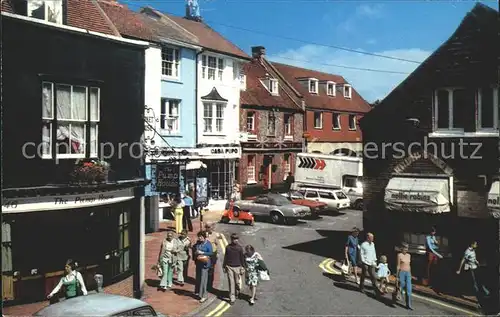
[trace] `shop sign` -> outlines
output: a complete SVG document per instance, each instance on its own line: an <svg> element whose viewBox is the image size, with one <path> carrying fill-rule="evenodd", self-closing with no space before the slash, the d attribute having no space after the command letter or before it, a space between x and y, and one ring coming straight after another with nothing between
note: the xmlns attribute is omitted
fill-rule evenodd
<svg viewBox="0 0 500 317"><path fill-rule="evenodd" d="M100 192L96 193L68 195L46 196L2 199L2 214L42 211L49 211L97 206L116 203L126 201L134 198L134 192L132 188L119 190Z"/></svg>
<svg viewBox="0 0 500 317"><path fill-rule="evenodd" d="M158 164L156 168L156 182L155 186L156 188L156 192L163 192L172 193L176 194L179 193L180 176L180 165L168 164Z"/></svg>
<svg viewBox="0 0 500 317"><path fill-rule="evenodd" d="M209 147L205 148L201 148L199 149L200 155L205 156L223 157L223 158L227 157L238 158L241 156L241 151L239 147Z"/></svg>
<svg viewBox="0 0 500 317"><path fill-rule="evenodd" d="M394 173L401 173L405 170L415 162L419 160L428 158L435 165L442 170L445 174L449 175L453 175L453 169L447 165L444 161L438 158L431 154L424 152L416 152L407 157L400 162L394 169Z"/></svg>
<svg viewBox="0 0 500 317"><path fill-rule="evenodd" d="M488 194L488 200L487 205L491 216L497 219L500 219L500 183L499 181L495 181L492 185L489 193Z"/></svg>

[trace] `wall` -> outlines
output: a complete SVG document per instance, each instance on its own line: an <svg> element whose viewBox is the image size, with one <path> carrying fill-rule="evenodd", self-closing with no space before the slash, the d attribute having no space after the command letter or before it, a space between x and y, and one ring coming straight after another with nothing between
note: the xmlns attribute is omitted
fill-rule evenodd
<svg viewBox="0 0 500 317"><path fill-rule="evenodd" d="M161 75L162 71L161 66L161 50L159 46L155 46L151 45L145 52L145 106L152 109L156 118L160 119L159 118L161 110L161 98L162 94L161 79ZM155 145L162 144L158 142L162 139L157 135L154 136ZM159 128L159 124L158 126L155 128Z"/></svg>
<svg viewBox="0 0 500 317"><path fill-rule="evenodd" d="M257 153L244 153L241 158L239 162L239 182L242 187L255 184L263 184L263 180L259 180L258 174L259 174L260 167L263 163L264 157L267 154ZM285 180L288 175L285 171L284 164L285 166L285 154L289 154L290 166L290 170L294 175L295 173L296 153L285 152L281 153L274 153L273 152L274 156L272 164L276 164L278 168L276 172L272 173L272 184L277 184L281 183ZM256 165L255 172L255 182L248 182L248 156L254 156Z"/></svg>
<svg viewBox="0 0 500 317"><path fill-rule="evenodd" d="M332 128L333 112L329 111L308 109L306 113L307 132L311 135L310 141L316 140L316 142L362 142L361 130L358 125L355 131L349 131L349 113L341 113L341 130L333 130ZM314 111L323 112L323 122L322 129L318 129L314 128ZM357 114L357 123L364 116Z"/></svg>

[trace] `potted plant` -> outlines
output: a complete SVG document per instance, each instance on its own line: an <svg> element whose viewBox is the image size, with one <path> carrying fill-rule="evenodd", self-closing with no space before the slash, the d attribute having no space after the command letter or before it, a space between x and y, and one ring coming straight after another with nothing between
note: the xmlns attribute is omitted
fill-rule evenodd
<svg viewBox="0 0 500 317"><path fill-rule="evenodd" d="M110 164L102 160L92 159L85 159L81 160L77 160L74 168L71 175L72 182L80 184L87 184L106 183L108 180L108 176L110 168Z"/></svg>

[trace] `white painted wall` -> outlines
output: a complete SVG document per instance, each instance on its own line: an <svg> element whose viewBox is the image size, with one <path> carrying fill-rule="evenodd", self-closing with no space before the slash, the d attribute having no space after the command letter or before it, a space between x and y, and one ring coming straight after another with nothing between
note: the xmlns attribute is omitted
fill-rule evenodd
<svg viewBox="0 0 500 317"><path fill-rule="evenodd" d="M159 119L161 111L161 68L161 47L150 46L145 52L145 105L153 109L155 116ZM155 138L155 144L158 145L162 144L162 141L160 137L156 135Z"/></svg>

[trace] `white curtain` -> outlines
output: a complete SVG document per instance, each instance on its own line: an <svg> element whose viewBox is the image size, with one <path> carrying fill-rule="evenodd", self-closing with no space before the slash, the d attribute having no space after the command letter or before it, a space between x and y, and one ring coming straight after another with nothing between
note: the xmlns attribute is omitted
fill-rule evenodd
<svg viewBox="0 0 500 317"><path fill-rule="evenodd" d="M59 120L59 123L57 131L57 139L59 140L70 139L71 152L78 153L84 153L85 149L85 122L87 115L86 101L87 101L86 87L73 87L73 91L71 90L71 86L63 85L57 85L56 93L57 99L57 116ZM63 122L66 120L71 120L71 122ZM82 122L75 122L72 120L77 120Z"/></svg>

